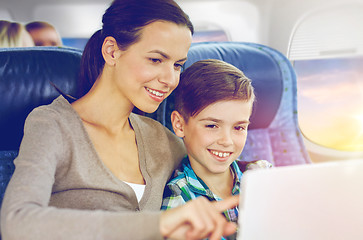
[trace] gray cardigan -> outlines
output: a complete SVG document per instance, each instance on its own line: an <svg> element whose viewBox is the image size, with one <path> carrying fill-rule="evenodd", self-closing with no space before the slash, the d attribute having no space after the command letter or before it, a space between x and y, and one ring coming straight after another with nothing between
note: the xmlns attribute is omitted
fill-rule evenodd
<svg viewBox="0 0 363 240"><path fill-rule="evenodd" d="M159 123L151 119L134 114L130 114L130 121L135 133L139 154L140 168L146 182L145 192L139 204L133 190L126 184L118 179L105 166L99 158L94 148L79 116L64 97L58 97L52 104L39 107L32 111L25 122L24 135L18 156L15 161L16 169L6 191L1 212L1 227L3 239L8 240L12 239L21 240L32 239L37 240L64 239L68 240L113 239L162 239L159 230L160 209L164 186L176 166L185 155L185 151L182 141Z"/></svg>

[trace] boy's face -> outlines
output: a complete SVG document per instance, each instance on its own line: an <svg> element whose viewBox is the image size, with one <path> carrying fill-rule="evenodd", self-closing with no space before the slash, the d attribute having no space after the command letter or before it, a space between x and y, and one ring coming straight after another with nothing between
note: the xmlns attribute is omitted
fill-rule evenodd
<svg viewBox="0 0 363 240"><path fill-rule="evenodd" d="M184 120L177 112L173 112L172 119L174 130L177 136L182 137L184 141L192 167L199 177L215 174L222 174L229 170L230 165L241 153L245 144L247 133L247 129L252 108L252 101L232 100L225 100L211 104L194 117L190 117L187 123Z"/></svg>

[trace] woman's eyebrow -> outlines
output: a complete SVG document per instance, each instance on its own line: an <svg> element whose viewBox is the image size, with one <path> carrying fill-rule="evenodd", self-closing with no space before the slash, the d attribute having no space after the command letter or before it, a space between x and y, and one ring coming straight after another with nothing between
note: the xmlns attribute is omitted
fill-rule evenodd
<svg viewBox="0 0 363 240"><path fill-rule="evenodd" d="M170 56L164 52L159 50L153 50L148 52L149 53L155 53L160 54L163 58L168 59L170 59ZM187 60L187 57L186 57L184 58L183 58L177 61L178 62L182 62Z"/></svg>

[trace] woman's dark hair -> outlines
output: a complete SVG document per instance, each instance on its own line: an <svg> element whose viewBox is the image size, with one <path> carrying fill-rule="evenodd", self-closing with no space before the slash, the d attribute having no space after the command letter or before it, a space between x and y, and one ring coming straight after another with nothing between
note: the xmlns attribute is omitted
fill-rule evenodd
<svg viewBox="0 0 363 240"><path fill-rule="evenodd" d="M85 47L81 61L79 93L77 97L81 97L89 91L100 74L105 64L101 51L102 45L104 40L107 36L111 36L115 38L120 49L125 50L131 45L137 42L140 37L140 32L144 26L156 21L161 20L175 23L179 25L183 25L189 28L192 34L194 31L193 26L189 18L183 10L172 0L114 0L102 17L103 27L92 35Z"/></svg>
<svg viewBox="0 0 363 240"><path fill-rule="evenodd" d="M242 71L230 64L220 60L212 59L208 59L196 62L186 69L181 75L179 84L175 91L175 108L183 117L187 122L189 118L198 114L209 105L222 100L235 100L255 101L254 89L250 79L246 77Z"/></svg>

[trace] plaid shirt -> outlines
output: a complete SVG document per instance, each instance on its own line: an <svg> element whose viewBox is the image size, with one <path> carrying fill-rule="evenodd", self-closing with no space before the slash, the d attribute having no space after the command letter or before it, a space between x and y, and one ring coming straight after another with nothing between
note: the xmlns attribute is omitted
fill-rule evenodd
<svg viewBox="0 0 363 240"><path fill-rule="evenodd" d="M191 167L188 157L185 157L182 162L181 167L175 171L173 179L169 181L165 189L164 193L164 197L161 209L165 210L179 206L184 204L188 201L196 198L200 196L204 196L211 201L217 201L222 200L219 196L215 195L202 180L195 173ZM234 176L234 185L232 191L232 195L238 195L240 191L240 182L242 174L235 160L231 165L231 170ZM227 210L223 213L228 221L237 222L238 216L238 207Z"/></svg>

